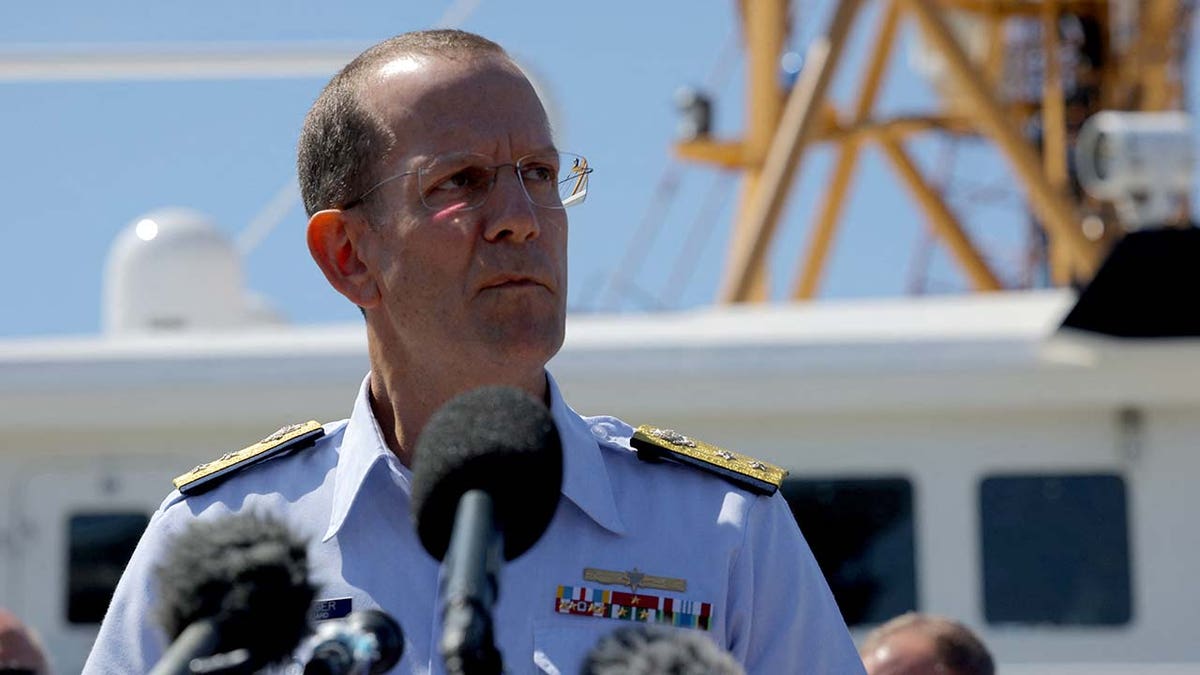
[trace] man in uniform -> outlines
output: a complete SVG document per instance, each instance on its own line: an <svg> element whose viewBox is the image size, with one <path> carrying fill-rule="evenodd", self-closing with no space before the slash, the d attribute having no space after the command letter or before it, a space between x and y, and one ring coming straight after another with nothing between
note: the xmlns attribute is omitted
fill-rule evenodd
<svg viewBox="0 0 1200 675"><path fill-rule="evenodd" d="M356 609L381 608L400 621L406 636L405 654L393 673L439 673L438 563L422 549L410 521L411 460L417 438L432 413L456 395L484 385L517 386L547 404L563 440L564 477L558 510L545 535L530 551L502 568L495 614L496 641L509 673L576 674L590 648L624 621L665 624L701 632L735 657L751 673L857 673L862 667L835 603L783 499L774 491L783 472L663 429L634 429L612 417L581 417L570 408L545 365L563 344L567 279L567 206L583 199L590 170L585 159L558 151L544 109L526 77L497 44L458 30L404 34L368 49L332 79L310 111L300 141L298 174L309 218L307 240L313 257L332 286L364 312L371 366L347 421L291 430L183 476L150 524L119 584L85 671L93 673L144 672L163 654L166 639L146 618L154 607L153 568L173 536L192 520L249 510L276 514L309 539L309 556L323 617L334 617ZM671 461L648 463L639 459L634 446Z"/></svg>

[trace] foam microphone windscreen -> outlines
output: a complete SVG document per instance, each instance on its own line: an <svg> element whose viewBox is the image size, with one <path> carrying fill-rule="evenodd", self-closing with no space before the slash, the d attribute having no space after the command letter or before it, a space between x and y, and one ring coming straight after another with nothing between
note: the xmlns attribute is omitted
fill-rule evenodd
<svg viewBox="0 0 1200 675"><path fill-rule="evenodd" d="M732 656L699 631L649 624L638 624L618 628L601 639L587 655L579 675L746 675L743 669Z"/></svg>
<svg viewBox="0 0 1200 675"><path fill-rule="evenodd" d="M512 560L533 546L548 526L557 508L562 481L563 460L560 437L547 407L517 388L492 386L477 389L455 397L433 415L418 440L414 455L412 499L414 519L423 546L435 558L442 561L447 551L459 498L471 489L485 490L492 498L496 524L503 534L505 559Z"/></svg>
<svg viewBox="0 0 1200 675"><path fill-rule="evenodd" d="M174 639L195 621L211 620L217 625L220 638L215 653L244 648L250 652L254 663L263 665L281 660L289 655L308 631L308 612L315 594L315 588L309 584L306 544L292 534L280 521L264 516L241 514L207 521L195 521L177 537L156 572L161 596L157 620L170 639Z"/></svg>

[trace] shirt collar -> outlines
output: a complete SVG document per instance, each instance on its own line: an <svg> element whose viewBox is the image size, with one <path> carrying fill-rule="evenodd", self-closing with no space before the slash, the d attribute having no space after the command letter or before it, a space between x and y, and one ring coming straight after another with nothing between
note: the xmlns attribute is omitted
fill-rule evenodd
<svg viewBox="0 0 1200 675"><path fill-rule="evenodd" d="M409 488L411 484L411 472L402 465L386 445L371 408L370 397L370 374L368 374L361 385L353 410L342 437L333 491L329 524L322 541L328 541L340 530L369 472L378 462L393 459L392 463L398 471L404 488Z"/></svg>
<svg viewBox="0 0 1200 675"><path fill-rule="evenodd" d="M617 534L625 534L625 528L617 510L609 477L596 436L591 426L567 404L554 378L547 372L547 378L551 413L561 438L564 456L563 494L600 525Z"/></svg>
<svg viewBox="0 0 1200 675"><path fill-rule="evenodd" d="M563 494L600 525L617 534L624 534L625 529L617 510L607 470L591 426L566 403L554 378L547 373L551 415L559 431L564 457ZM369 373L361 385L352 413L343 433L333 491L329 524L322 541L327 541L334 537L343 525L369 471L380 461L390 461L399 472L405 489L411 486L411 472L396 460L384 441L370 405L370 377Z"/></svg>

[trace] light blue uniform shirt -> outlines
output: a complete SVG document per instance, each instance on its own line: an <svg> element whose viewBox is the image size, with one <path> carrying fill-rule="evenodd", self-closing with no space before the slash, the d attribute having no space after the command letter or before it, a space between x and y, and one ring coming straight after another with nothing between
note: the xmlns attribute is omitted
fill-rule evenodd
<svg viewBox="0 0 1200 675"><path fill-rule="evenodd" d="M607 633L628 624L618 607L594 606L608 617L561 613L560 586L572 593L631 592L631 588L583 580L584 568L645 574L686 581L686 592L639 588L640 601L662 607L668 598L683 624L705 611L711 616L706 634L743 664L750 675L864 672L834 600L781 495L756 496L706 472L678 465L643 463L630 448L631 426L613 417L580 417L565 402L554 380L548 376L552 414L562 437L565 465L561 501L550 527L534 548L502 568L494 614L496 640L509 674L577 675L588 651ZM379 608L396 618L405 632L405 653L393 673L428 675L444 672L438 653L439 563L423 550L410 520L411 473L387 448L369 404L368 380L363 382L350 419L325 425L325 435L312 447L241 471L209 492L186 498L173 492L154 515L117 587L84 673L147 673L165 651L168 642L153 621L155 569L169 543L189 522L244 511L274 514L309 541L309 562L319 599L351 598L352 610Z"/></svg>

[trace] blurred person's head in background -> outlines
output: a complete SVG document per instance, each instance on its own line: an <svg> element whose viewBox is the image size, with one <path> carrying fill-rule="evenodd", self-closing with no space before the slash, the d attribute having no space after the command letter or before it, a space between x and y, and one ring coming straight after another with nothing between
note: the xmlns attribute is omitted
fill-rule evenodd
<svg viewBox="0 0 1200 675"><path fill-rule="evenodd" d="M0 674L46 675L50 673L46 657L35 634L8 610L0 608Z"/></svg>
<svg viewBox="0 0 1200 675"><path fill-rule="evenodd" d="M995 669L992 657L985 645L971 630L961 623L941 617L911 612L894 618L869 633L859 649L868 675L994 675Z"/></svg>

